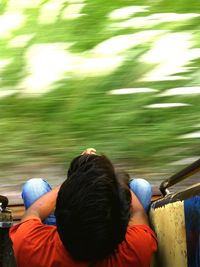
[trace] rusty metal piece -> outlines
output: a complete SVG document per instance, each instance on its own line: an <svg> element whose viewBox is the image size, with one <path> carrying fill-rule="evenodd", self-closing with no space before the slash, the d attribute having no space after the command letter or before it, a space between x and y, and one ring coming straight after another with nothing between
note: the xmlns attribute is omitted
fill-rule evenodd
<svg viewBox="0 0 200 267"><path fill-rule="evenodd" d="M14 254L12 247L11 241L9 237L9 229L12 225L13 224L12 213L10 209L6 208L5 208L1 211L0 212L0 267L15 267L16 265L15 261Z"/></svg>
<svg viewBox="0 0 200 267"><path fill-rule="evenodd" d="M185 179L190 176L191 176L199 171L200 171L200 159L199 159L193 163L182 170L176 174L165 180L161 183L160 188L161 193L165 196L168 192L166 191L167 189L168 188Z"/></svg>

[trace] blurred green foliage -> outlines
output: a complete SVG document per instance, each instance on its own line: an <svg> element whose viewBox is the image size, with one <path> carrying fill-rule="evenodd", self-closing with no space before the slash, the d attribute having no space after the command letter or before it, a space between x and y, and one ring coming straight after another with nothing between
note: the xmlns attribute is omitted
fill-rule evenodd
<svg viewBox="0 0 200 267"><path fill-rule="evenodd" d="M194 37L194 48L200 48L199 30L200 16L184 21L158 23L152 26L146 26L142 29L137 27L113 27L107 16L114 10L127 6L148 6L147 12L136 13L134 17L148 16L153 14L170 12L177 13L200 13L200 7L197 0L165 1L122 1L88 0L81 12L86 14L75 19L64 19L59 15L53 24L45 24L39 23L39 15L43 6L51 1L41 1L37 6L23 9L26 20L22 26L12 31L10 35L0 39L0 60L12 58L12 62L0 70L0 80L1 90L17 90L18 93L0 99L0 166L5 169L18 164L24 164L33 162L58 163L64 164L87 147L95 147L97 151L107 154L114 162L126 165L131 171L133 167L139 168L141 172L156 172L171 171L168 164L176 160L199 155L199 138L183 139L179 136L198 130L199 121L199 94L159 97L158 93L170 88L189 86L199 86L199 57L189 63L190 69L186 69L183 75L189 79L154 81L142 81L140 78L154 68L156 64L145 63L140 60L142 56L150 50L153 42L146 42L125 50L123 63L113 71L107 74L97 75L77 75L66 73L66 76L53 83L53 88L46 93L34 96L24 95L22 89L19 85L30 71L27 65L26 53L30 47L36 44L73 42L68 51L73 54L85 56L100 43L114 36L136 33L145 30L166 30L171 33L178 32L192 33ZM158 92L142 94L114 95L107 94L112 89L141 87L156 88ZM34 34L33 38L23 47L12 47L8 45L12 38L26 34ZM169 102L190 104L188 106L171 108L151 109L145 106L157 103L167 103ZM5 14L10 1L1 1L1 15ZM59 14L68 6L70 2L64 1Z"/></svg>

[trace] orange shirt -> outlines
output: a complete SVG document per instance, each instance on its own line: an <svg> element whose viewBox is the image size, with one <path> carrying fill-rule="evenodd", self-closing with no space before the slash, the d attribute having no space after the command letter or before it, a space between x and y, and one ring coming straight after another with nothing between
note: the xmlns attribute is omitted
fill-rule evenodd
<svg viewBox="0 0 200 267"><path fill-rule="evenodd" d="M30 219L14 226L10 230L10 234L18 267L88 267L90 263L86 262L75 261L65 249L60 239L55 226L44 225L39 219ZM149 267L151 261L152 253L156 251L157 245L156 236L149 226L145 225L128 226L125 239L118 247L118 252L104 260L98 262L95 266L96 267Z"/></svg>

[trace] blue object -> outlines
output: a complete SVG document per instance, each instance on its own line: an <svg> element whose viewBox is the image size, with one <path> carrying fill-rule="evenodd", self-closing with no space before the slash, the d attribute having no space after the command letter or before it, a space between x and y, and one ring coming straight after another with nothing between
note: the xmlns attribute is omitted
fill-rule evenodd
<svg viewBox="0 0 200 267"><path fill-rule="evenodd" d="M41 178L31 178L33 179L29 179L23 186L22 191L22 196L24 203L25 209L27 209L39 198L46 193L52 190L51 186L48 183L48 182ZM56 225L56 218L54 214L50 214L43 222L45 224L52 225Z"/></svg>
<svg viewBox="0 0 200 267"><path fill-rule="evenodd" d="M146 212L148 212L151 202L152 192L152 188L149 182L144 179L138 178L136 179L134 179L130 180L129 185L130 188L135 194L143 206Z"/></svg>
<svg viewBox="0 0 200 267"><path fill-rule="evenodd" d="M200 267L200 196L196 196L192 198L184 201L185 225L186 227L186 233L187 253L188 267Z"/></svg>

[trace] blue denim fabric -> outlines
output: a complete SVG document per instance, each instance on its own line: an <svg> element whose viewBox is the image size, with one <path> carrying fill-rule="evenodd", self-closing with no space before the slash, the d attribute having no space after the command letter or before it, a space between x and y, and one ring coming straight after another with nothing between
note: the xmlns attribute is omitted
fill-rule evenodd
<svg viewBox="0 0 200 267"><path fill-rule="evenodd" d="M32 178L25 183L22 188L22 196L24 203L25 209L29 208L36 200L46 193L52 190L51 186L48 183L48 182L40 178ZM43 222L45 224L52 225L56 225L56 219L54 214L50 214Z"/></svg>
<svg viewBox="0 0 200 267"><path fill-rule="evenodd" d="M143 206L146 212L148 212L150 206L152 194L152 189L150 184L144 179L139 178L135 179L131 179L129 182L129 186L130 188L135 194Z"/></svg>

